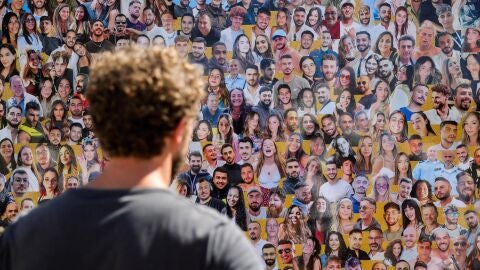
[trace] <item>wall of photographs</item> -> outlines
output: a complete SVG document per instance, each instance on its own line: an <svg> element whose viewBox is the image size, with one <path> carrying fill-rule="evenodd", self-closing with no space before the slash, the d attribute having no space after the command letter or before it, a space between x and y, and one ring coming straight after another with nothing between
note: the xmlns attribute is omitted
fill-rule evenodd
<svg viewBox="0 0 480 270"><path fill-rule="evenodd" d="M0 93L0 194L1 229L42 202L55 198L67 189L83 186L100 174L107 162L96 137L85 93L88 89L89 65L101 59L101 53L135 43L142 46L173 46L184 57L204 71L207 97L201 103L184 170L174 178L172 189L195 203L212 207L235 222L250 241L269 269L480 269L480 241L479 235L480 115L480 2L476 0L369 0L365 1L341 0L250 0L172 1L164 0L22 1L14 0L1 2Z"/></svg>

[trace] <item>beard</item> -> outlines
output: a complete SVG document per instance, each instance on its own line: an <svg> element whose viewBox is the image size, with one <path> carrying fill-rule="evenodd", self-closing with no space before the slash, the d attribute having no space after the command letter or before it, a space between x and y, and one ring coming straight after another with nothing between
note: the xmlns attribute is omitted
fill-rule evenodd
<svg viewBox="0 0 480 270"><path fill-rule="evenodd" d="M269 206L267 210L267 218L278 218L283 209L282 207L271 207Z"/></svg>
<svg viewBox="0 0 480 270"><path fill-rule="evenodd" d="M473 198L474 192L468 192L468 194L465 194L465 191L461 193L459 193L459 199L460 199L465 202L471 202Z"/></svg>
<svg viewBox="0 0 480 270"><path fill-rule="evenodd" d="M16 123L14 123L7 119L7 121L8 125L9 125L14 128L18 128L18 127L20 124L20 122L15 124Z"/></svg>
<svg viewBox="0 0 480 270"><path fill-rule="evenodd" d="M249 208L253 211L255 212L260 210L261 206L261 205L256 203L254 204L249 204Z"/></svg>
<svg viewBox="0 0 480 270"><path fill-rule="evenodd" d="M268 260L264 260L266 265L269 266L274 266L275 264L275 260L273 259L266 259Z"/></svg>

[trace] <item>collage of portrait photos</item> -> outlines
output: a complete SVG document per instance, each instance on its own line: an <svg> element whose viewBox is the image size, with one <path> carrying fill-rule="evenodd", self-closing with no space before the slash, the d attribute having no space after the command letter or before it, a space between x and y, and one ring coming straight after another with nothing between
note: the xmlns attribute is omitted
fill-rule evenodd
<svg viewBox="0 0 480 270"><path fill-rule="evenodd" d="M184 167L173 180L171 189L194 203L213 208L239 226L268 269L362 269L367 270L480 269L480 0L117 0L0 0L0 215L0 231L32 209L72 188L78 188L95 179L108 163L108 155L100 150L86 96L91 64L102 60L102 53L133 44L148 47L172 47L203 71L205 78L205 97L199 108Z"/></svg>

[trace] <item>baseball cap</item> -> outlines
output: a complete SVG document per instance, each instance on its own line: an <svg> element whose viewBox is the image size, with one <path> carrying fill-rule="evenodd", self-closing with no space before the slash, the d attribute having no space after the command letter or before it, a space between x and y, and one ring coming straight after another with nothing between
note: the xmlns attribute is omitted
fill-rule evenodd
<svg viewBox="0 0 480 270"><path fill-rule="evenodd" d="M287 36L286 32L282 29L277 29L274 33L272 37L272 40L275 40L275 38L280 37L287 37Z"/></svg>
<svg viewBox="0 0 480 270"><path fill-rule="evenodd" d="M340 8L344 6L342 5L348 4L353 5L351 6L355 7L355 2L352 0L342 0L341 5L340 3Z"/></svg>

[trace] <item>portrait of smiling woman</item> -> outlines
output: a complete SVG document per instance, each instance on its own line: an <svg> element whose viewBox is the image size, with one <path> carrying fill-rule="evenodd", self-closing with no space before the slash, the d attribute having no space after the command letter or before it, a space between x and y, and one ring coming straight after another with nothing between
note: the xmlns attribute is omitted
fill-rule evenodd
<svg viewBox="0 0 480 270"><path fill-rule="evenodd" d="M221 213L225 215L237 224L243 231L247 231L247 218L243 196L243 192L241 188L237 186L233 186L229 188L227 196L227 207L223 208Z"/></svg>

